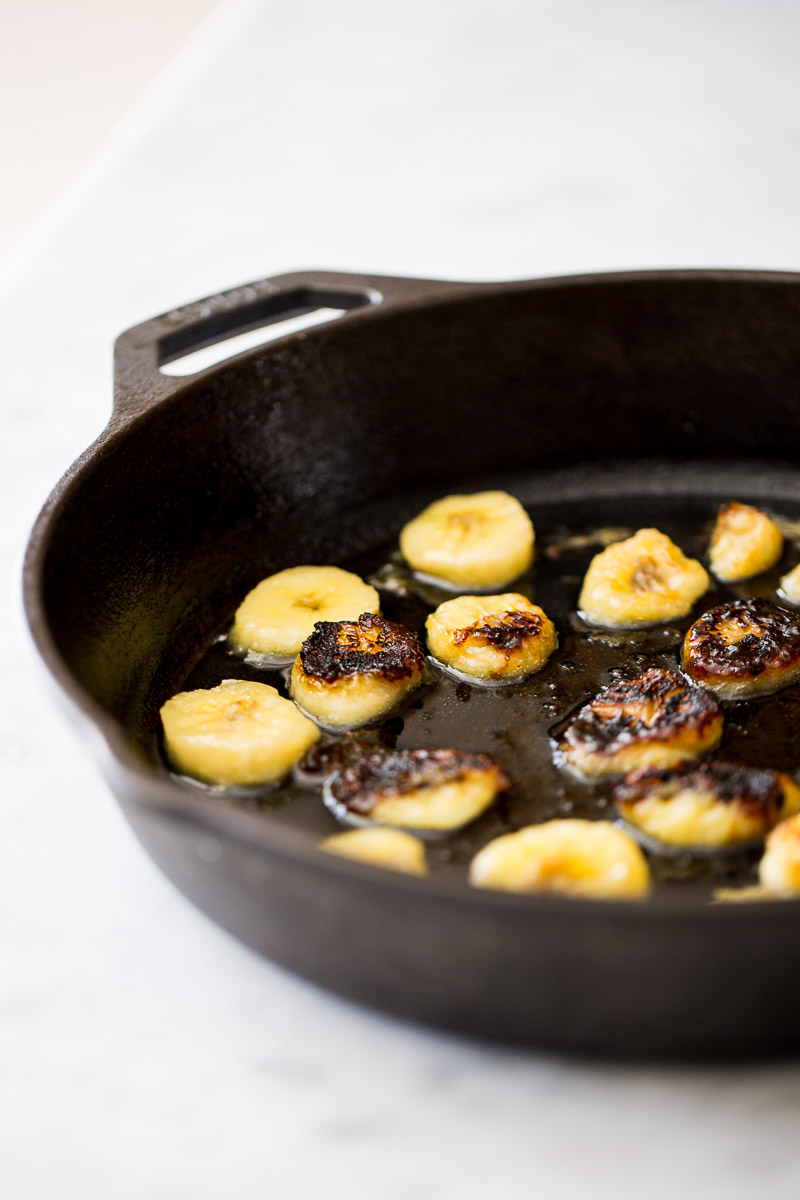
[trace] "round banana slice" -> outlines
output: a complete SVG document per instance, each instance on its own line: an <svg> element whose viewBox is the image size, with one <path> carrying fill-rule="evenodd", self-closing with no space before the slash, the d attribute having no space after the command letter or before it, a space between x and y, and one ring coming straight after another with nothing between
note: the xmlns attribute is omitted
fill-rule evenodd
<svg viewBox="0 0 800 1200"><path fill-rule="evenodd" d="M767 835L765 851L759 865L759 880L762 888L772 897L788 898L800 895L800 815L795 815L781 822Z"/></svg>
<svg viewBox="0 0 800 1200"><path fill-rule="evenodd" d="M777 524L763 512L753 506L730 500L720 506L710 545L710 563L713 574L723 582L734 582L746 579L768 570L779 560L783 549L783 536Z"/></svg>
<svg viewBox="0 0 800 1200"><path fill-rule="evenodd" d="M179 693L167 701L160 710L168 758L178 771L207 783L225 786L249 786L273 783L282 779L320 734L316 726L274 688L263 684L238 680L225 680L216 687Z"/></svg>
<svg viewBox="0 0 800 1200"><path fill-rule="evenodd" d="M530 519L519 501L503 491L488 491L467 495L451 495L433 503L403 528L400 537L401 552L413 570L450 589L475 588L486 590L504 586L527 570L533 561L534 530Z"/></svg>
<svg viewBox="0 0 800 1200"><path fill-rule="evenodd" d="M775 691L791 684L800 676L800 616L764 600L749 599L716 606L705 613L691 626L684 640L682 658L684 671L696 681L727 699L736 699Z"/></svg>
<svg viewBox="0 0 800 1200"><path fill-rule="evenodd" d="M494 839L477 854L470 867L470 881L473 886L520 892L547 892L592 899L636 900L644 898L649 890L650 874L647 862L640 848L632 838L610 822L566 819L549 821Z"/></svg>
<svg viewBox="0 0 800 1200"><path fill-rule="evenodd" d="M664 769L649 768L633 772L614 788L614 800L618 811L625 821L650 838L665 845L709 849L738 846L760 839L783 818L800 810L800 789L788 775L771 770L751 768L723 762L687 763Z"/></svg>
<svg viewBox="0 0 800 1200"><path fill-rule="evenodd" d="M354 619L364 612L379 613L380 601L377 591L354 574L334 566L298 566L281 571L263 580L247 595L237 611L229 636L230 645L239 652L255 654L272 663L286 663L292 661L318 621L334 621Z"/></svg>
<svg viewBox="0 0 800 1200"><path fill-rule="evenodd" d="M427 875L424 844L417 838L402 830L385 827L375 827L351 830L331 836L319 844L319 848L334 854L409 874Z"/></svg>
<svg viewBox="0 0 800 1200"><path fill-rule="evenodd" d="M780 583L780 593L792 604L800 607L800 565L799 565L782 577Z"/></svg>
<svg viewBox="0 0 800 1200"><path fill-rule="evenodd" d="M394 708L406 694L420 682L424 661L417 637L403 626L365 612L356 621L318 622L311 636L307 638L291 670L290 693L299 706L321 724L335 728L354 728L375 720Z"/></svg>
<svg viewBox="0 0 800 1200"><path fill-rule="evenodd" d="M646 766L668 766L679 761L696 757L716 746L722 736L723 718L721 707L712 693L688 682L676 672L653 668L638 678L606 687L572 719L559 743L560 754L568 764L585 775L593 777L621 774Z"/></svg>
<svg viewBox="0 0 800 1200"><path fill-rule="evenodd" d="M542 610L520 594L508 593L495 596L463 596L444 602L427 618L426 627L429 650L439 662L465 676L479 681L500 683L522 678L539 670L556 648L558 640L554 625Z"/></svg>
<svg viewBox="0 0 800 1200"><path fill-rule="evenodd" d="M327 804L339 818L356 823L372 822L418 830L443 831L458 829L472 821L488 808L498 794L510 786L508 778L498 764L486 755L453 749L418 749L393 751L373 755L344 770L325 785L324 795Z"/></svg>
<svg viewBox="0 0 800 1200"><path fill-rule="evenodd" d="M593 558L584 579L579 601L580 613L592 624L613 628L634 628L673 620L686 615L696 600L709 588L709 577L700 563L687 557L666 535L655 529L645 528L624 541L612 544Z"/></svg>

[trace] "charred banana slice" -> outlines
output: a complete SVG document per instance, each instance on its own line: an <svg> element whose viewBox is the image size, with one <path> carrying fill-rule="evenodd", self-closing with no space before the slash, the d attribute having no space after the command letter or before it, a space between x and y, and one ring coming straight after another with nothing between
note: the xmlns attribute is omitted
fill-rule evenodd
<svg viewBox="0 0 800 1200"><path fill-rule="evenodd" d="M274 663L291 662L318 621L336 621L356 618L363 612L379 613L380 603L378 592L354 574L334 566L299 566L281 571L263 580L247 595L237 611L229 637L230 645L240 653L252 653Z"/></svg>
<svg viewBox="0 0 800 1200"><path fill-rule="evenodd" d="M356 621L318 622L311 636L307 638L292 668L289 692L300 707L323 725L339 728L354 728L376 719L395 707L403 697L420 682L424 659L417 637L403 626L365 612Z"/></svg>
<svg viewBox="0 0 800 1200"><path fill-rule="evenodd" d="M800 564L791 571L782 577L780 584L780 590L783 596L792 604L800 607Z"/></svg>
<svg viewBox="0 0 800 1200"><path fill-rule="evenodd" d="M682 655L684 671L696 681L728 700L775 691L792 683L800 676L800 617L763 599L749 599L716 606L705 613L691 626L684 641Z"/></svg>
<svg viewBox="0 0 800 1200"><path fill-rule="evenodd" d="M385 827L373 827L352 830L334 835L321 842L319 848L327 852L390 869L410 874L427 875L424 844L417 838L402 830Z"/></svg>
<svg viewBox="0 0 800 1200"><path fill-rule="evenodd" d="M521 678L540 670L557 646L556 629L543 610L519 594L508 593L495 596L463 596L444 602L427 618L426 627L429 650L438 661L463 675L485 682L502 682Z"/></svg>
<svg viewBox="0 0 800 1200"><path fill-rule="evenodd" d="M433 503L403 528L400 537L401 552L413 570L451 589L476 588L487 590L504 586L527 570L533 561L534 530L530 519L518 500L503 491L488 491L467 495L451 495Z"/></svg>
<svg viewBox="0 0 800 1200"><path fill-rule="evenodd" d="M770 569L780 558L783 548L783 536L777 524L763 512L753 506L730 500L720 506L710 545L710 563L713 574L723 582L734 582L746 579Z"/></svg>
<svg viewBox="0 0 800 1200"><path fill-rule="evenodd" d="M640 530L628 539L611 545L594 557L585 576L579 602L580 613L592 624L614 628L634 628L672 620L686 615L696 600L709 588L709 577L700 563L687 557L667 536L656 529L647 528Z"/></svg>
<svg viewBox="0 0 800 1200"><path fill-rule="evenodd" d="M371 822L417 830L442 831L458 829L472 821L488 808L498 794L510 786L508 778L498 764L486 755L453 749L418 749L394 751L374 755L344 770L325 785L324 796L329 807L341 819L360 823Z"/></svg>
<svg viewBox="0 0 800 1200"><path fill-rule="evenodd" d="M714 747L721 738L723 723L721 707L712 693L688 682L676 672L652 668L639 678L615 684L604 689L573 718L560 741L559 749L564 760L581 773L593 777L624 773L646 766L664 767L685 759L694 758Z"/></svg>
<svg viewBox="0 0 800 1200"><path fill-rule="evenodd" d="M618 811L625 821L648 837L666 845L709 849L735 846L761 839L781 819L800 810L800 789L788 775L771 770L751 768L729 763L712 762L703 764L685 763L667 769L646 769L634 772L615 787L614 800Z"/></svg>
<svg viewBox="0 0 800 1200"><path fill-rule="evenodd" d="M795 815L781 822L767 835L765 851L759 865L759 879L762 889L773 897L789 898L800 895L800 815Z"/></svg>
<svg viewBox="0 0 800 1200"><path fill-rule="evenodd" d="M178 771L207 783L225 786L249 786L273 783L284 777L293 765L320 736L316 726L274 688L263 684L238 680L225 680L216 687L179 693L167 701L160 710L168 758Z"/></svg>
<svg viewBox="0 0 800 1200"><path fill-rule="evenodd" d="M583 898L633 900L644 898L649 890L650 874L647 862L641 850L633 839L610 822L565 819L527 827L495 839L482 849L473 860L470 869L470 881L473 886L520 892L548 892Z"/></svg>

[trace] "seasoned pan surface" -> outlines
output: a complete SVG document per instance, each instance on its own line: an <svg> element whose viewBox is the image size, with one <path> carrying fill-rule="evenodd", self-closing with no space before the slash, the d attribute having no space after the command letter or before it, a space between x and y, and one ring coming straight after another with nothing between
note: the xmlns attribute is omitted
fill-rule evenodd
<svg viewBox="0 0 800 1200"><path fill-rule="evenodd" d="M800 356L796 347L800 286L793 275L665 273L488 286L306 275L254 285L166 315L125 334L119 343L117 406L108 430L55 491L34 532L26 566L26 602L36 641L77 715L103 733L102 764L138 836L179 887L234 933L292 969L367 1003L455 1029L560 1048L636 1054L738 1054L796 1050L800 1044L792 1003L800 977L798 904L709 905L714 882L749 877L747 859L702 869L679 859L655 864L660 882L646 905L622 905L473 892L465 883L465 863L491 835L552 816L606 813L608 788L579 783L553 765L549 739L567 715L606 682L660 664L672 666L688 621L631 635L590 633L573 616L582 573L606 532L658 525L692 555L702 553L717 503L733 497L766 506L788 526L785 570L800 557L794 538L800 511ZM452 490L505 486L526 504L537 527L538 561L522 587L557 621L562 645L544 671L522 686L485 690L437 676L380 735L398 745L454 745L490 751L506 766L515 784L508 797L466 832L431 848L432 878L413 881L318 853L315 842L336 827L314 792L288 788L268 794L224 797L170 776L159 749L157 710L171 692L238 674L283 682L230 657L218 639L245 592L264 574L298 562L335 562L382 579L385 613L419 628L438 596L410 587L391 559L400 526L428 500ZM728 706L725 740L716 756L795 771L797 687L773 697ZM159 374L159 363L237 331L323 305L355 310L340 323L276 342L180 383ZM722 589L703 598L698 611L733 593ZM776 579L758 580L762 594L772 594Z"/></svg>

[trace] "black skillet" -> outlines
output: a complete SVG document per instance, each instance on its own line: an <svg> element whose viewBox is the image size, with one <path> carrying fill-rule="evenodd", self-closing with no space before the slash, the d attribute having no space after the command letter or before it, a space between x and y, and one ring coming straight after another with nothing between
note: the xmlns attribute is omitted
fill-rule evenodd
<svg viewBox="0 0 800 1200"><path fill-rule="evenodd" d="M562 781L547 752L547 733L600 683L649 661L672 662L683 628L661 629L634 643L586 636L571 618L580 577L593 548L568 539L602 525L659 524L700 550L715 503L730 496L762 503L789 519L800 513L800 275L704 271L643 273L482 285L305 273L245 286L166 314L126 332L117 343L115 407L109 427L60 482L36 524L25 561L25 599L35 640L140 840L175 884L217 921L276 962L358 1001L450 1029L571 1051L645 1055L747 1055L800 1050L800 904L709 904L712 880L655 864L665 878L643 905L471 891L465 882L468 854L495 832L551 815L602 813L605 796ZM185 682L245 672L214 642L245 592L266 573L298 562L345 562L367 572L385 563L402 523L438 494L488 485L510 487L534 513L540 548L535 576L522 584L553 608L563 643L550 668L526 688L484 692L443 681L419 696L385 736L402 744L464 744L496 753L515 777L509 801L471 831L431 850L433 873L423 881L324 855L314 845L334 822L315 796L224 797L169 776L157 746L157 707ZM756 764L795 767L798 688L759 705L732 706L726 754ZM230 335L323 307L347 310L338 321L272 342L186 379L168 378L160 366ZM387 611L418 623L426 605L412 594L387 593Z"/></svg>

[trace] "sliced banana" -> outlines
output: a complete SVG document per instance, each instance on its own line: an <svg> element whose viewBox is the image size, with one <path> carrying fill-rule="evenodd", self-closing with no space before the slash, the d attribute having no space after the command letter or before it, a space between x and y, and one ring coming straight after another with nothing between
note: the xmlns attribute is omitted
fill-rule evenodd
<svg viewBox="0 0 800 1200"><path fill-rule="evenodd" d="M489 590L506 585L528 569L533 561L534 530L530 519L519 501L503 491L489 491L466 495L451 495L433 503L403 528L400 537L400 548L405 559L414 570L451 589L474 588Z"/></svg>
<svg viewBox="0 0 800 1200"><path fill-rule="evenodd" d="M352 573L334 566L298 566L281 571L263 580L247 595L237 611L229 636L230 645L240 653L252 653L274 663L291 662L318 621L336 621L356 618L363 612L379 613L380 601L377 591Z"/></svg>
<svg viewBox="0 0 800 1200"><path fill-rule="evenodd" d="M625 773L644 766L667 766L682 760L696 757L714 747L722 737L723 711L712 693L688 682L676 672L652 668L636 679L612 685L604 689L572 719L559 743L560 754L569 765L587 776L596 777Z"/></svg>
<svg viewBox="0 0 800 1200"><path fill-rule="evenodd" d="M424 659L417 637L403 626L370 613L364 613L355 621L318 622L313 633L306 640L292 668L289 693L299 706L321 724L334 728L354 728L375 720L393 709L408 692L420 683Z"/></svg>
<svg viewBox="0 0 800 1200"><path fill-rule="evenodd" d="M568 819L553 820L494 839L475 856L470 867L470 881L473 886L520 892L550 892L568 896L596 899L638 900L645 897L650 887L650 874L647 862L641 850L633 839L610 822Z"/></svg>
<svg viewBox="0 0 800 1200"><path fill-rule="evenodd" d="M780 585L780 590L783 596L792 604L800 607L800 564L781 578Z"/></svg>
<svg viewBox="0 0 800 1200"><path fill-rule="evenodd" d="M389 869L416 875L427 875L424 844L417 838L402 830L385 827L376 827L351 830L331 836L320 843L319 848L328 852Z"/></svg>
<svg viewBox="0 0 800 1200"><path fill-rule="evenodd" d="M325 785L325 802L340 819L357 823L371 822L417 830L442 831L458 829L472 821L488 808L498 794L509 787L509 780L499 765L486 755L452 749L417 749L392 751L374 755L344 770Z"/></svg>
<svg viewBox="0 0 800 1200"><path fill-rule="evenodd" d="M225 786L252 786L277 782L287 774L294 764L319 737L319 730L291 701L281 697L276 689L267 685L239 680L225 680L216 687L179 693L167 701L160 710L168 758L178 771L207 783Z"/></svg>
<svg viewBox="0 0 800 1200"><path fill-rule="evenodd" d="M783 536L777 524L762 511L750 505L730 501L720 506L710 545L710 563L713 574L723 582L734 582L746 579L768 570L780 559L783 548Z"/></svg>
<svg viewBox="0 0 800 1200"><path fill-rule="evenodd" d="M463 675L485 682L503 682L522 678L539 670L556 648L558 640L554 625L542 610L520 594L507 593L495 596L463 596L444 602L427 618L426 627L429 650L438 661Z"/></svg>
<svg viewBox="0 0 800 1200"><path fill-rule="evenodd" d="M654 528L644 528L624 541L612 544L593 558L584 579L579 604L582 615L592 624L613 628L634 628L672 620L686 615L696 600L709 588L709 577L700 563L687 557L666 535Z"/></svg>
<svg viewBox="0 0 800 1200"><path fill-rule="evenodd" d="M759 880L762 887L773 897L789 898L800 895L800 815L794 815L779 823L768 835L766 841L765 852L759 864Z"/></svg>
<svg viewBox="0 0 800 1200"><path fill-rule="evenodd" d="M778 821L800 809L800 789L788 775L771 770L751 768L723 762L683 763L671 768L635 771L615 787L614 800L618 811L626 822L657 842L672 846L712 849L741 845L761 839Z"/></svg>
<svg viewBox="0 0 800 1200"><path fill-rule="evenodd" d="M726 699L736 699L775 691L791 684L800 676L800 616L762 599L748 599L720 605L705 612L689 629L683 644L682 659L685 672L696 681Z"/></svg>

